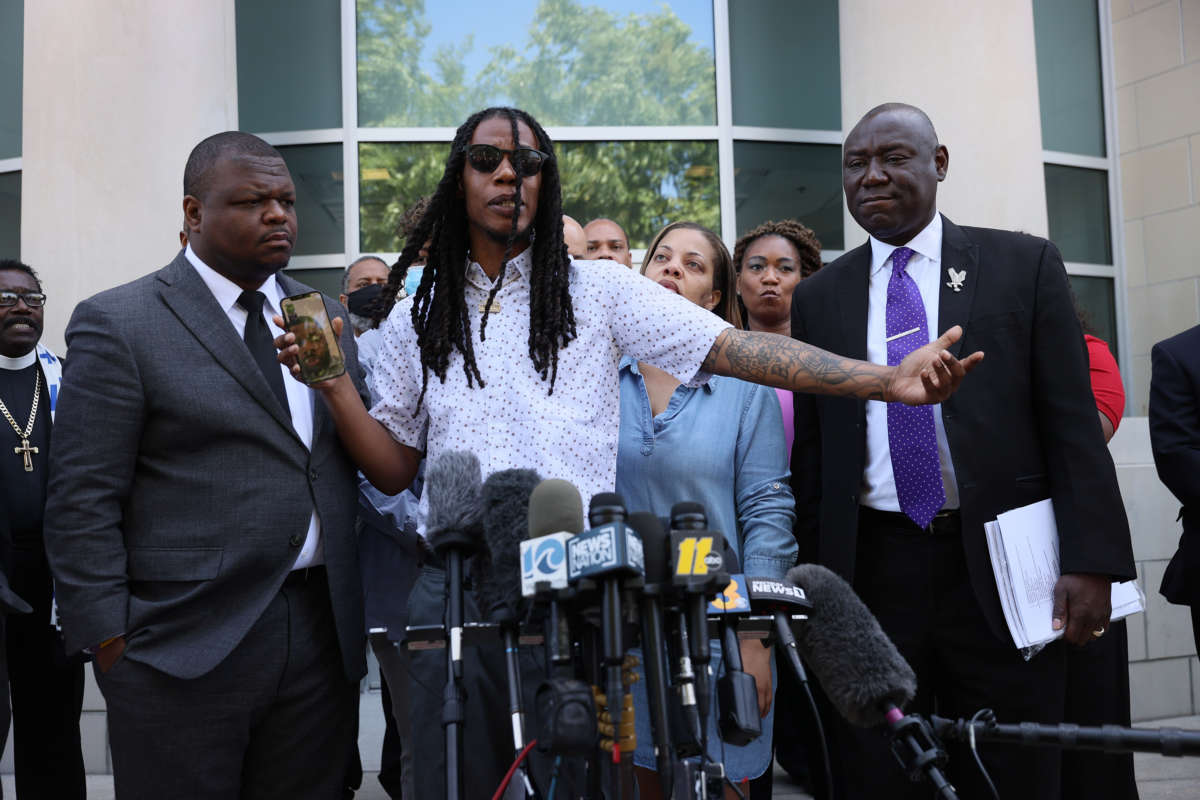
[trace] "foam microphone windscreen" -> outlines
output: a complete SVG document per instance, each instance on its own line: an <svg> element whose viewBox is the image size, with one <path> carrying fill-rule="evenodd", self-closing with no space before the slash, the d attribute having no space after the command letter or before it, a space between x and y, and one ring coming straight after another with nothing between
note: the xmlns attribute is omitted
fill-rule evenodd
<svg viewBox="0 0 1200 800"><path fill-rule="evenodd" d="M888 706L903 707L915 695L917 686L915 673L882 629L877 620L845 580L826 568L815 564L800 564L787 572L787 579L804 590L813 606L806 621L795 627L798 650L817 677L833 705L845 719L858 726L871 727L885 723Z"/></svg>
<svg viewBox="0 0 1200 800"><path fill-rule="evenodd" d="M482 506L481 493L482 480L480 463L473 453L462 451L446 451L430 460L426 470L424 491L428 499L426 523L427 538L431 547L440 553L447 548L459 548L465 552L478 548L482 536L481 523Z"/></svg>
<svg viewBox="0 0 1200 800"><path fill-rule="evenodd" d="M528 511L528 538L535 538L561 532L579 534L584 528L582 499L577 488L568 481L560 479L546 479L536 486L529 498Z"/></svg>
<svg viewBox="0 0 1200 800"><path fill-rule="evenodd" d="M532 493L541 480L536 471L528 469L508 469L491 474L483 484L483 531L486 547L484 552L476 556L472 571L483 614L492 621L505 623L515 621L518 616L521 597L520 544L528 527L528 510Z"/></svg>

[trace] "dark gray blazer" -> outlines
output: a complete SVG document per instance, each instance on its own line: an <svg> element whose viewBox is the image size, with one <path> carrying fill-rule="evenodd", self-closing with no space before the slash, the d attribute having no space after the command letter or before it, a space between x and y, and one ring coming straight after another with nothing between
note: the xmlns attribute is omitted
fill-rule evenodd
<svg viewBox="0 0 1200 800"><path fill-rule="evenodd" d="M365 673L362 598L354 524L357 491L354 467L342 449L324 402L314 396L312 451L304 446L252 357L206 285L181 251L172 263L157 272L79 303L65 333L69 351L54 431L45 536L69 653L125 633L128 657L183 679L207 674L234 649L279 590L297 556L315 505L320 521L334 617L346 675L353 681ZM363 392L351 328L347 321L341 341L350 373ZM289 295L311 290L280 273L280 286ZM326 297L329 314L345 317L344 308Z"/></svg>

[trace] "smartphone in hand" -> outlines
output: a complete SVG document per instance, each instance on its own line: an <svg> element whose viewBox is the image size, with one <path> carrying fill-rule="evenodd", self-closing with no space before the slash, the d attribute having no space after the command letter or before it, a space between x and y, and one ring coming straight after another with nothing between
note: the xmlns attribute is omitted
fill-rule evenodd
<svg viewBox="0 0 1200 800"><path fill-rule="evenodd" d="M302 380L309 385L339 376L345 371L345 360L325 307L323 296L318 292L314 291L284 298L281 303L285 329L294 334L299 350L298 362Z"/></svg>

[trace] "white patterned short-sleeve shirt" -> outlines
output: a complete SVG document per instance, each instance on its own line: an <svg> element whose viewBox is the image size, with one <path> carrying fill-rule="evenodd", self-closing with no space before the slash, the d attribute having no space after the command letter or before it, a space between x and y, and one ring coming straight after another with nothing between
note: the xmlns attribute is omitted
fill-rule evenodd
<svg viewBox="0 0 1200 800"><path fill-rule="evenodd" d="M452 352L444 384L431 372L423 405L416 409L423 381L416 335L411 322L412 297L398 303L384 324L373 382L380 399L370 412L398 441L434 457L446 450L472 451L479 458L484 476L506 468L533 468L544 478L561 478L577 486L586 505L593 494L614 490L619 426L619 363L624 354L656 366L692 386L708 379L700 368L719 334L730 325L715 315L613 261L572 261L569 280L578 336L560 351L553 394L535 370L528 353L530 314L530 248L509 262L504 282L495 299L483 342L479 336L482 308L493 283L477 263L469 264L464 288L476 361L486 386L468 388L460 352ZM422 531L427 502L422 496L420 517Z"/></svg>

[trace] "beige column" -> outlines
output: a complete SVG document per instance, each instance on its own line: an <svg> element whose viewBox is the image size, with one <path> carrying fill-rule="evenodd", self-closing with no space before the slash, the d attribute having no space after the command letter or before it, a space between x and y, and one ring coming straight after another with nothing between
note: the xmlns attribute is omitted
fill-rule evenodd
<svg viewBox="0 0 1200 800"><path fill-rule="evenodd" d="M94 293L137 278L167 263L179 249L178 233L182 222L182 173L189 150L206 135L237 127L236 47L233 0L186 4L177 0L124 0L119 3L97 3L92 0L48 0L25 3L22 211L21 258L40 272L49 296L44 343L61 351L64 329L75 304Z"/></svg>
<svg viewBox="0 0 1200 800"><path fill-rule="evenodd" d="M839 4L843 131L848 132L868 109L891 100L913 104L927 111L950 154L949 174L938 193L940 210L956 223L1019 230L1045 236L1048 230L1044 181L1033 19L1031 0L962 3L958 0L923 0L896 4L895 0L841 0ZM867 236L844 210L847 250L862 243Z"/></svg>

